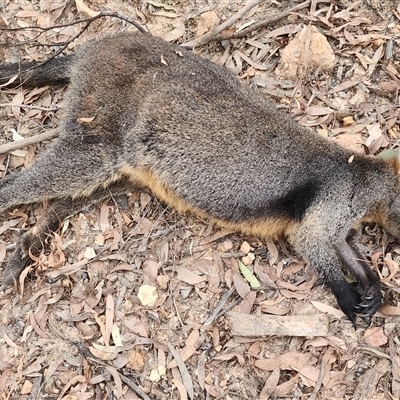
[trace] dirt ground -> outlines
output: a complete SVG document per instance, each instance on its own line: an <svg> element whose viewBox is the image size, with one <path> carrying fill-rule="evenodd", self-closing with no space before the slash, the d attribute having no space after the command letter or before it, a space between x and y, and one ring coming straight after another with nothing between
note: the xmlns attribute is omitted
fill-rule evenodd
<svg viewBox="0 0 400 400"><path fill-rule="evenodd" d="M114 198L67 219L29 271L24 271L18 288L11 288L0 294L0 399L16 399L396 399L400 398L399 301L400 274L398 270L400 247L377 226L366 226L359 246L381 278L386 305L369 321L359 319L356 331L338 308L335 298L286 244L247 237L213 227L208 221L176 213L146 192L128 193L128 208ZM0 0L0 62L44 60L58 51L72 52L77 45L106 32L136 29L127 21L109 16L96 19L84 30L85 24L70 22L95 17L99 11L116 13L141 23L150 33L181 44L188 42L196 53L226 67L241 80L255 88L299 122L357 152L376 154L387 148L396 148L399 140L400 36L400 8L395 0L277 1L144 1L102 0L50 1ZM0 88L0 147L57 128L62 112L63 88L13 89ZM4 268L19 235L35 224L42 205L28 205L2 213L0 221L0 271ZM49 142L44 141L0 154L0 176L28 167ZM257 290L250 287L255 276L261 286ZM28 29L29 25L43 28L57 25L51 29ZM254 275L246 280L242 275L250 272Z"/></svg>

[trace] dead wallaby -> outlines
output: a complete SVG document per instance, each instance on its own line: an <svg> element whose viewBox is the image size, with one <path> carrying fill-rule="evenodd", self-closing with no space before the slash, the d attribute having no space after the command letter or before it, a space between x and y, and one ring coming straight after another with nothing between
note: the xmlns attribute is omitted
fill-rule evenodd
<svg viewBox="0 0 400 400"><path fill-rule="evenodd" d="M90 204L108 197L110 192L117 194L137 188L150 188L159 198L183 212L188 211L210 219L221 226L261 237L285 236L297 252L311 264L334 293L341 308L354 324L356 314L372 316L381 304L381 292L379 278L346 242L350 231L364 221L376 221L396 237L400 237L400 192L397 162L356 155L310 132L279 111L262 96L236 80L228 71L181 48L146 34L119 33L88 44L72 56L58 58L20 75L14 82L30 86L68 83L61 137L25 171L4 177L0 182L0 212L19 204L51 200L41 223L21 237L3 275L3 289L13 281L30 261L29 251L38 252L50 231L56 230L63 219ZM0 67L1 84L18 72L21 66L13 64ZM358 284L354 291L346 280L341 267L350 271ZM23 71L33 66L22 64Z"/></svg>

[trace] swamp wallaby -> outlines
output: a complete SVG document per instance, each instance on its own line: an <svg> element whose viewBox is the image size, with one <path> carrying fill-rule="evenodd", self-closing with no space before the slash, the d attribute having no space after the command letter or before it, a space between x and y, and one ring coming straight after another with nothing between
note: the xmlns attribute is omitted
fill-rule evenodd
<svg viewBox="0 0 400 400"><path fill-rule="evenodd" d="M110 192L118 194L137 188L150 188L155 195L182 212L188 211L211 220L223 227L262 237L285 236L297 253L305 258L315 269L334 293L341 308L354 324L356 315L369 316L374 314L381 303L381 291L378 277L346 241L351 230L365 221L376 221L396 237L400 236L400 192L397 162L354 154L312 133L275 108L262 96L239 82L228 71L177 46L143 33L119 33L85 45L75 55L53 59L35 69L33 63L23 64L19 82L28 87L69 83L60 138L25 171L3 177L0 183L0 211L24 203L30 203L48 199L49 203L41 222L19 238L14 252L3 275L3 289L12 282L29 262L29 252L38 252L50 231L56 230L63 219L90 204L108 197ZM0 67L0 84L20 71L21 65L11 64ZM350 271L358 285L354 290L346 280L341 267Z"/></svg>

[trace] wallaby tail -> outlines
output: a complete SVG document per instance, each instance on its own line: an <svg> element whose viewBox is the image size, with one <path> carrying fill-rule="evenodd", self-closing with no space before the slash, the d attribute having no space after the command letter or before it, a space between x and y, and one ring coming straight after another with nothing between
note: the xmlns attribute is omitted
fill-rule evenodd
<svg viewBox="0 0 400 400"><path fill-rule="evenodd" d="M15 63L0 65L0 86L5 86L8 88L14 88L20 86L28 88L47 86L61 86L69 83L70 77L70 69L74 55L68 55L61 57L53 58L43 63L37 62Z"/></svg>

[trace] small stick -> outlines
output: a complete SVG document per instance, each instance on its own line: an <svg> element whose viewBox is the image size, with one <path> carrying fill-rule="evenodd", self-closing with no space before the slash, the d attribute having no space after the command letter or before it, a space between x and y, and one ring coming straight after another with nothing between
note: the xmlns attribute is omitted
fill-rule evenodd
<svg viewBox="0 0 400 400"><path fill-rule="evenodd" d="M138 396L142 399L145 400L151 400L151 398L137 385L130 379L121 373L119 371L119 375L122 381Z"/></svg>
<svg viewBox="0 0 400 400"><path fill-rule="evenodd" d="M224 293L219 302L212 313L210 314L206 320L203 325L210 325L219 315L222 309L229 298L233 293L235 291L235 287L233 285L232 288L228 291Z"/></svg>
<svg viewBox="0 0 400 400"><path fill-rule="evenodd" d="M53 129L38 135L20 140L13 142L0 145L0 154L4 154L24 147L57 137L59 134L59 129Z"/></svg>
<svg viewBox="0 0 400 400"><path fill-rule="evenodd" d="M91 23L97 19L104 17L111 17L120 19L131 24L137 28L137 29L143 33L147 33L143 26L142 26L137 22L128 18L121 14L117 12L103 11L92 17L86 19L73 21L63 24L53 25L48 27L32 26L21 27L15 28L1 27L0 31L16 31L27 30L44 31L48 31L57 28L62 28L82 23Z"/></svg>
<svg viewBox="0 0 400 400"><path fill-rule="evenodd" d="M262 0L251 0L241 9L233 16L220 25L215 27L205 34L191 41L183 43L182 46L192 48L205 44L212 40L214 36L233 24L250 10L262 2Z"/></svg>
<svg viewBox="0 0 400 400"><path fill-rule="evenodd" d="M219 41L224 40L235 38L241 38L245 36L249 33L253 31L279 21L288 16L292 13L299 11L307 7L311 4L311 0L307 0L283 12L273 15L238 32L233 33L229 34L223 34L216 36L213 40Z"/></svg>
<svg viewBox="0 0 400 400"><path fill-rule="evenodd" d="M318 396L319 393L324 380L328 365L327 366L327 361L324 359L322 359L319 375L318 379L314 387L314 389L309 398L309 400L317 400Z"/></svg>
<svg viewBox="0 0 400 400"><path fill-rule="evenodd" d="M206 44L211 41L219 41L237 38L241 38L258 29L279 21L286 17L292 13L299 11L307 7L311 4L311 0L307 0L283 12L273 15L250 26L238 32L222 34L219 34L220 32L233 24L249 10L260 2L251 2L241 9L237 14L226 21L225 22L204 35L191 41L183 43L182 46L191 48Z"/></svg>
<svg viewBox="0 0 400 400"><path fill-rule="evenodd" d="M0 108L11 107L16 107L28 109L44 111L57 111L61 109L59 107L55 107L51 108L43 107L32 105L19 104L5 103L0 103Z"/></svg>

